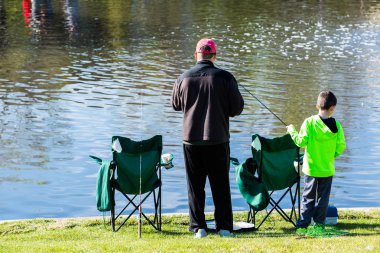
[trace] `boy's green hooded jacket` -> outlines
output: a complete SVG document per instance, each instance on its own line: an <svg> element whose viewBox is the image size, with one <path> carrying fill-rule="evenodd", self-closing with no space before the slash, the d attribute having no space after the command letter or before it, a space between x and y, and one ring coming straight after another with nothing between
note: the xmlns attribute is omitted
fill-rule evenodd
<svg viewBox="0 0 380 253"><path fill-rule="evenodd" d="M291 136L296 145L302 148L305 147L305 152L303 164L303 171L305 175L316 177L329 177L335 175L335 169L334 158L342 154L346 147L345 139L343 130L339 122L336 120L336 125L338 130L337 133L333 133L325 124L317 114L306 119L303 123L299 132L299 133L294 129L290 133Z"/></svg>

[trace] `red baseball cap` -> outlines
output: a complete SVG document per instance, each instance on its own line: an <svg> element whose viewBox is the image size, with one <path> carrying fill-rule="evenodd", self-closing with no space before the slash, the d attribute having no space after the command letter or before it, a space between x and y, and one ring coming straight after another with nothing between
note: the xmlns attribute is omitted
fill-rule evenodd
<svg viewBox="0 0 380 253"><path fill-rule="evenodd" d="M214 40L206 38L199 40L196 47L196 53L211 54L215 54L216 52L216 44Z"/></svg>

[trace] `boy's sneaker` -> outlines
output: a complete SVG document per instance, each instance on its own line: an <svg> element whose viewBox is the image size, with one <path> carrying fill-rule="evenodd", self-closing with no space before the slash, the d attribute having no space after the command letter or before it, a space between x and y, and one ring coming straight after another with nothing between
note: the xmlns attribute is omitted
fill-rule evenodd
<svg viewBox="0 0 380 253"><path fill-rule="evenodd" d="M234 237L236 236L232 233L230 231L221 229L220 231L219 229L219 235L222 237Z"/></svg>
<svg viewBox="0 0 380 253"><path fill-rule="evenodd" d="M205 229L198 229L198 230L195 234L195 238L198 239L203 238L207 236L207 233Z"/></svg>
<svg viewBox="0 0 380 253"><path fill-rule="evenodd" d="M316 230L324 230L325 229L325 225L321 223L316 223L313 225L313 229Z"/></svg>
<svg viewBox="0 0 380 253"><path fill-rule="evenodd" d="M296 234L299 235L306 235L308 230L306 229L308 228L302 227L298 227L296 230Z"/></svg>
<svg viewBox="0 0 380 253"><path fill-rule="evenodd" d="M313 226L313 230L316 232L324 232L325 230L325 225L320 223L315 223Z"/></svg>
<svg viewBox="0 0 380 253"><path fill-rule="evenodd" d="M325 225L320 223L315 223L312 228L308 231L307 235L314 237L320 237L325 235L326 234Z"/></svg>

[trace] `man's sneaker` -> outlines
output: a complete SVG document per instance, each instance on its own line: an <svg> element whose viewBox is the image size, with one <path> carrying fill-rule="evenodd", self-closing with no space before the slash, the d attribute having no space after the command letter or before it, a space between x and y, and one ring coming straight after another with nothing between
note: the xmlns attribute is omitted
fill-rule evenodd
<svg viewBox="0 0 380 253"><path fill-rule="evenodd" d="M207 235L207 233L205 229L198 229L198 230L195 234L195 238L199 239L202 238L206 237Z"/></svg>
<svg viewBox="0 0 380 253"><path fill-rule="evenodd" d="M220 231L219 229L219 235L222 237L234 237L236 236L232 233L230 231L221 229Z"/></svg>

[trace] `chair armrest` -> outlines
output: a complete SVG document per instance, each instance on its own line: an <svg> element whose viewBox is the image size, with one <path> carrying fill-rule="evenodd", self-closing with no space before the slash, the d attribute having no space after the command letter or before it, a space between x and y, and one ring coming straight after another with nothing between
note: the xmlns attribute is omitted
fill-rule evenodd
<svg viewBox="0 0 380 253"><path fill-rule="evenodd" d="M97 163L101 165L102 163L102 159L99 158L95 156L90 155L89 157L96 161Z"/></svg>
<svg viewBox="0 0 380 253"><path fill-rule="evenodd" d="M173 154L167 153L166 154L162 154L161 157L161 163L160 161L161 167L165 167L166 169L170 169L174 167L173 163L172 163L174 156Z"/></svg>

